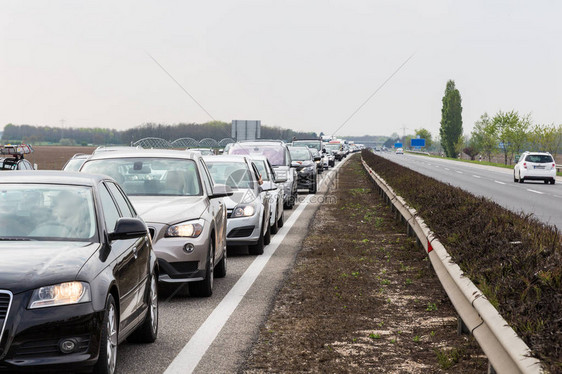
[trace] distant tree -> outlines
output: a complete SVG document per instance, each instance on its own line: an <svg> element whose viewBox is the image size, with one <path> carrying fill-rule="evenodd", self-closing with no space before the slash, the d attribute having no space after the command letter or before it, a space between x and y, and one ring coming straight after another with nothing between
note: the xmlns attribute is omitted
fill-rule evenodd
<svg viewBox="0 0 562 374"><path fill-rule="evenodd" d="M424 128L420 128L420 129L415 130L415 135L422 139L425 139L426 141L426 146L424 146L428 149L432 147L433 143L432 139L432 135L430 131Z"/></svg>
<svg viewBox="0 0 562 374"><path fill-rule="evenodd" d="M462 152L469 156L471 160L475 160L476 156L481 153L480 152L480 151L475 143L475 141L474 137L469 138L471 139L466 139L465 142L465 146L462 150Z"/></svg>
<svg viewBox="0 0 562 374"><path fill-rule="evenodd" d="M526 144L528 139L528 131L531 124L530 115L520 117L517 111L503 112L499 111L493 118L493 122L498 130L498 136L500 143L500 147L504 156L504 162L506 165L511 162L515 154L521 152Z"/></svg>
<svg viewBox="0 0 562 374"><path fill-rule="evenodd" d="M529 136L531 142L533 146L535 151L544 151L549 152L556 157L562 143L562 125L556 126L553 124L550 125L535 125L532 129Z"/></svg>
<svg viewBox="0 0 562 374"><path fill-rule="evenodd" d="M471 135L471 140L473 147L475 147L478 152L484 154L491 162L491 156L498 148L498 128L485 112L480 118L480 120L476 122Z"/></svg>
<svg viewBox="0 0 562 374"><path fill-rule="evenodd" d="M447 82L445 93L442 102L442 115L440 133L441 143L445 152L448 157L457 158L459 141L463 133L462 120L462 115L461 96L459 90L455 87L455 83L452 79Z"/></svg>
<svg viewBox="0 0 562 374"><path fill-rule="evenodd" d="M383 144L386 148L392 148L395 143L397 139L398 138L393 138L391 137L387 139Z"/></svg>

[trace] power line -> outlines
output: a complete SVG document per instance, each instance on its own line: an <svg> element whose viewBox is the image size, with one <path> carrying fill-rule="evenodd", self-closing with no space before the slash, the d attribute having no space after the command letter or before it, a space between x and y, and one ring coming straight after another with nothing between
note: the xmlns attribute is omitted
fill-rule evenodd
<svg viewBox="0 0 562 374"><path fill-rule="evenodd" d="M149 53L145 51L145 52L162 70L180 87L197 105L214 121L216 121L214 117L193 97L169 72Z"/></svg>
<svg viewBox="0 0 562 374"><path fill-rule="evenodd" d="M373 97L385 86L387 82L391 80L409 61L415 54L414 53L408 57L386 80L359 106L337 129L333 132L332 137L348 122L354 117L356 113L360 111L371 99Z"/></svg>

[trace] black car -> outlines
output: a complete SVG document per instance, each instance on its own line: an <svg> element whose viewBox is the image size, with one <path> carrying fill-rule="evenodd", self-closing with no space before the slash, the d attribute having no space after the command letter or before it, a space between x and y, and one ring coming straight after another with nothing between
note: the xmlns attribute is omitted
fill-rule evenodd
<svg viewBox="0 0 562 374"><path fill-rule="evenodd" d="M117 345L125 339L137 342L154 342L158 332L157 262L145 223L139 219L129 200L115 181L106 177L78 173L54 172L15 172L3 175L0 185L0 371L13 372L23 370L36 372L45 370L63 372L88 369L98 373L115 373Z"/></svg>
<svg viewBox="0 0 562 374"><path fill-rule="evenodd" d="M1 158L0 159L0 170L4 171L7 170L34 170L34 167L29 161L24 159L24 154L29 154L33 152L33 149L30 145L22 144L20 145L7 145L0 147L0 155L6 156Z"/></svg>
<svg viewBox="0 0 562 374"><path fill-rule="evenodd" d="M308 147L296 146L288 146L292 161L291 166L296 169L298 178L298 189L308 189L310 193L317 193L317 179L318 175L316 163L315 162L319 157L315 159L311 151Z"/></svg>

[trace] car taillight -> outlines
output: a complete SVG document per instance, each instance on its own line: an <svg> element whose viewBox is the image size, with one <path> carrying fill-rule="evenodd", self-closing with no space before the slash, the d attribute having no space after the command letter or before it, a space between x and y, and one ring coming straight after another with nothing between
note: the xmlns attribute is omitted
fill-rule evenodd
<svg viewBox="0 0 562 374"><path fill-rule="evenodd" d="M523 166L526 170L527 168L527 164L525 163L524 162Z"/></svg>
<svg viewBox="0 0 562 374"><path fill-rule="evenodd" d="M552 168L556 168L556 164L554 162L552 165Z"/></svg>

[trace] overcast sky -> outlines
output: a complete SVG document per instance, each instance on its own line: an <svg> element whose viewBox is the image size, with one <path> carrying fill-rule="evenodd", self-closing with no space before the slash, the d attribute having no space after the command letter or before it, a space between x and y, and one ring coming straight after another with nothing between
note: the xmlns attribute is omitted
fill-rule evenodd
<svg viewBox="0 0 562 374"><path fill-rule="evenodd" d="M442 98L447 79L454 79L462 95L464 129L467 134L482 113L515 109L523 113L532 112L534 120L543 123L562 123L562 21L562 3L557 1L375 1L371 0L303 1L112 1L0 0L0 126L9 123L60 126L97 126L124 129L146 123L204 122L211 119L146 54L151 55L194 96L215 119L229 122L233 119L261 119L263 124L331 133L411 55L416 54L362 110L339 131L338 135L389 134L424 127L438 134Z"/></svg>

